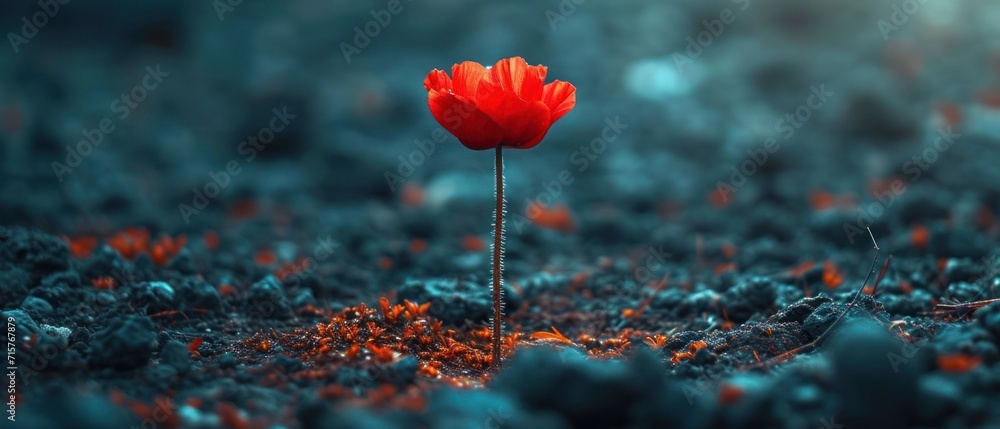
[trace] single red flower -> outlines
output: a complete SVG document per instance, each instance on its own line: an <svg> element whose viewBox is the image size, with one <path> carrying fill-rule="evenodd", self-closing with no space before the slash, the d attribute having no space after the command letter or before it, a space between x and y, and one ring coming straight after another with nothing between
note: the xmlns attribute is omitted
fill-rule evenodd
<svg viewBox="0 0 1000 429"><path fill-rule="evenodd" d="M489 69L478 63L469 61L453 65L451 78L446 72L434 69L425 79L424 85L428 92L428 104L435 119L465 146L474 150L483 150L504 147L526 149L537 145L547 133L550 126L574 108L576 101L575 87L567 82L555 81L544 85L547 70L546 66L529 66L522 57L514 57L499 61Z"/></svg>

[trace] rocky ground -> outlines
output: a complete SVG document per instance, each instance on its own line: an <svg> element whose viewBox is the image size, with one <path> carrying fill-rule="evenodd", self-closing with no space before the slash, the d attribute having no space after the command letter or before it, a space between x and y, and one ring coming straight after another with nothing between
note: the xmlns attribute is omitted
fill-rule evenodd
<svg viewBox="0 0 1000 429"><path fill-rule="evenodd" d="M1000 9L986 2L862 2L702 0L594 2L515 0L484 5L446 0L408 2L366 43L356 36L388 3L324 1L256 2L152 2L140 10L123 0L63 4L29 39L17 19L40 11L38 2L5 2L0 26L26 39L0 58L0 298L13 381L4 427L281 428L564 428L987 428L1000 426L1000 222L1000 157L1000 46L996 46ZM429 70L468 60L490 63L515 54L549 66L549 76L578 86L578 105L531 151L506 151L508 205L503 360L496 369L490 355L489 225L493 202L491 154L466 150L432 121L421 82Z"/></svg>

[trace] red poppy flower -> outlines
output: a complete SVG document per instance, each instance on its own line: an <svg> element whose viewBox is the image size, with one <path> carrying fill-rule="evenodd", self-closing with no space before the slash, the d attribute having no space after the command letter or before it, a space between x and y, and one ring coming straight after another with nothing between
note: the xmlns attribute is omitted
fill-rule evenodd
<svg viewBox="0 0 1000 429"><path fill-rule="evenodd" d="M463 62L452 67L452 77L440 70L432 70L423 82L428 92L428 103L432 114L438 122L468 148L476 150L492 149L498 146L526 149L537 145L546 134L551 125L571 110L576 102L575 87L567 82L555 81L544 85L547 70L546 66L529 66L523 58L515 57L498 61L491 69L474 62Z"/></svg>

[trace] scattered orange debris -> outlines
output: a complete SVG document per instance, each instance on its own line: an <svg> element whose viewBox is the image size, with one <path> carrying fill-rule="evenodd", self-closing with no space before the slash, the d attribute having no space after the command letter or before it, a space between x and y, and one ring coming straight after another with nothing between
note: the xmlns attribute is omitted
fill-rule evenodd
<svg viewBox="0 0 1000 429"><path fill-rule="evenodd" d="M305 271L309 268L309 259L301 258L298 263L286 262L276 269L273 274L279 279L283 281L290 277Z"/></svg>
<svg viewBox="0 0 1000 429"><path fill-rule="evenodd" d="M715 266L714 271L714 275L718 276L728 271L737 271L737 266L735 262L723 262L725 263L720 263Z"/></svg>
<svg viewBox="0 0 1000 429"><path fill-rule="evenodd" d="M141 254L148 251L150 243L150 236L147 230L143 228L126 228L125 230L114 235L105 241L107 244L114 249L124 258L129 260L133 260Z"/></svg>
<svg viewBox="0 0 1000 429"><path fill-rule="evenodd" d="M831 261L826 261L823 265L823 271L822 278L824 285L832 289L841 285L843 281L843 277L836 265Z"/></svg>
<svg viewBox="0 0 1000 429"><path fill-rule="evenodd" d="M736 246L730 243L723 244L722 250L723 256L729 259L733 259L736 256L737 250Z"/></svg>
<svg viewBox="0 0 1000 429"><path fill-rule="evenodd" d="M94 279L92 279L91 282L94 287L100 290L108 290L112 289L117 286L117 281L112 277L108 276L104 276Z"/></svg>
<svg viewBox="0 0 1000 429"><path fill-rule="evenodd" d="M387 347L381 347L371 343L367 344L368 350L372 352L378 362L386 363L394 361L394 351Z"/></svg>
<svg viewBox="0 0 1000 429"><path fill-rule="evenodd" d="M984 230L989 231L993 230L997 223L996 219L992 211L988 206L984 204L977 211L975 218L975 222L977 226Z"/></svg>
<svg viewBox="0 0 1000 429"><path fill-rule="evenodd" d="M918 46L912 43L894 40L885 45L884 56L886 67L898 76L905 79L914 79L919 77L923 64L923 56Z"/></svg>
<svg viewBox="0 0 1000 429"><path fill-rule="evenodd" d="M664 347L668 339L667 335L660 334L656 334L651 337L647 336L644 341L650 347L654 349L660 349Z"/></svg>
<svg viewBox="0 0 1000 429"><path fill-rule="evenodd" d="M200 356L197 350L201 346L204 341L202 337L197 337L188 344L188 349L190 353L194 356Z"/></svg>
<svg viewBox="0 0 1000 429"><path fill-rule="evenodd" d="M942 371L950 373L963 373L971 370L977 367L981 364L981 358L977 356L961 353L956 354L938 356L938 366Z"/></svg>
<svg viewBox="0 0 1000 429"><path fill-rule="evenodd" d="M530 220L536 225L540 227L566 232L571 232L577 228L568 207L564 204L560 204L555 207L549 208L536 201L531 204L526 211Z"/></svg>
<svg viewBox="0 0 1000 429"><path fill-rule="evenodd" d="M231 285L227 284L223 284L218 287L218 292L224 297L236 295L238 291L237 288Z"/></svg>
<svg viewBox="0 0 1000 429"><path fill-rule="evenodd" d="M277 259L275 253L269 250L259 250L254 256L254 261L257 266L266 266L271 265L276 263Z"/></svg>
<svg viewBox="0 0 1000 429"><path fill-rule="evenodd" d="M674 351L670 361L673 364L678 364L681 360L688 359L692 359L697 351L708 346L705 341L694 341L689 344L687 351L680 352Z"/></svg>
<svg viewBox="0 0 1000 429"><path fill-rule="evenodd" d="M725 383L720 386L719 391L719 403L723 405L728 405L737 402L744 396L744 392L741 388L729 383Z"/></svg>
<svg viewBox="0 0 1000 429"><path fill-rule="evenodd" d="M216 412L223 427L230 429L250 429L250 424L240 413L239 409L233 404L226 402L219 402L216 407Z"/></svg>
<svg viewBox="0 0 1000 429"><path fill-rule="evenodd" d="M203 235L203 242L205 246L208 250L216 250L220 245L220 237L218 233L214 231L208 230Z"/></svg>
<svg viewBox="0 0 1000 429"><path fill-rule="evenodd" d="M411 318L415 318L421 316L426 315L430 307L430 302L419 304L412 302L408 300L404 300L404 304L407 313Z"/></svg>
<svg viewBox="0 0 1000 429"><path fill-rule="evenodd" d="M238 200L230 207L229 216L234 219L247 219L255 217L259 210L258 203L251 199Z"/></svg>
<svg viewBox="0 0 1000 429"><path fill-rule="evenodd" d="M723 208L729 205L730 201L729 196L727 196L725 190L720 188L717 188L710 191L708 199L711 205L716 208Z"/></svg>
<svg viewBox="0 0 1000 429"><path fill-rule="evenodd" d="M787 274L793 277L801 277L814 268L815 263L811 261L805 261L793 268L787 271Z"/></svg>
<svg viewBox="0 0 1000 429"><path fill-rule="evenodd" d="M486 246L484 240L480 237L473 235L466 235L461 239L462 246L466 251L473 252L480 252L485 250Z"/></svg>
<svg viewBox="0 0 1000 429"><path fill-rule="evenodd" d="M383 257L379 259L378 263L380 268L384 270L391 270L393 267L393 260L388 257Z"/></svg>
<svg viewBox="0 0 1000 429"><path fill-rule="evenodd" d="M165 234L160 240L153 244L151 253L151 257L158 266L164 266L182 250L186 243L186 236L182 234L175 239Z"/></svg>
<svg viewBox="0 0 1000 429"><path fill-rule="evenodd" d="M983 106L996 109L1000 109L1000 89L989 88L978 91L976 97Z"/></svg>
<svg viewBox="0 0 1000 429"><path fill-rule="evenodd" d="M407 182L403 187L401 191L401 200L405 206L416 207L422 204L425 199L425 191L419 186L411 182Z"/></svg>
<svg viewBox="0 0 1000 429"><path fill-rule="evenodd" d="M914 289L912 285L908 282L903 281L899 285L901 290L906 294L910 294L912 293Z"/></svg>
<svg viewBox="0 0 1000 429"><path fill-rule="evenodd" d="M833 194L821 190L813 192L810 197L810 205L814 211L823 211L832 208L836 205L836 199Z"/></svg>
<svg viewBox="0 0 1000 429"><path fill-rule="evenodd" d="M930 233L929 229L925 226L921 225L916 225L911 228L910 235L911 241L914 246L919 249L925 249L929 243L930 237Z"/></svg>
<svg viewBox="0 0 1000 429"><path fill-rule="evenodd" d="M73 257L80 259L85 259L89 258L93 250L98 245L98 240L96 237L86 236L71 238L65 236L61 236L62 240L67 243L68 246Z"/></svg>
<svg viewBox="0 0 1000 429"><path fill-rule="evenodd" d="M535 340L551 340L564 343L571 344L572 342L571 340L561 333L558 329L553 326L551 328L553 332L537 332L530 335L530 339Z"/></svg>
<svg viewBox="0 0 1000 429"><path fill-rule="evenodd" d="M427 244L425 240L417 238L410 241L409 249L411 253L418 254L424 252L427 248Z"/></svg>
<svg viewBox="0 0 1000 429"><path fill-rule="evenodd" d="M956 104L949 102L940 102L935 105L935 109L945 125L951 127L957 127L962 123L963 117L961 108Z"/></svg>

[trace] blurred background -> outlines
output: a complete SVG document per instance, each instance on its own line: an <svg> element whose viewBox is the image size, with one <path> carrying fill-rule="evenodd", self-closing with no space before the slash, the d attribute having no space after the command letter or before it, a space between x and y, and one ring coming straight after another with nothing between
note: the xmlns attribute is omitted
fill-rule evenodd
<svg viewBox="0 0 1000 429"><path fill-rule="evenodd" d="M844 224L867 226L859 218L866 213L885 230L904 232L929 219L987 229L1000 201L997 163L1000 158L1000 1L874 0L859 1L781 0L525 0L470 2L457 0L115 1L18 0L0 5L7 44L0 55L0 169L0 223L32 226L56 233L105 233L133 224L174 232L218 228L237 217L262 210L281 213L292 230L298 218L321 224L332 218L357 215L378 223L381 215L418 205L469 231L485 234L492 198L492 154L466 150L451 136L436 142L440 127L428 112L422 80L430 70L470 59L486 64L514 55L549 67L549 79L567 80L578 87L578 107L553 127L544 142L530 151L507 150L508 196L512 213L523 213L532 199L568 207L573 221L533 222L546 229L582 231L584 239L645 241L651 223L636 219L672 219L686 235L729 227L750 238L764 233L789 242L805 224L837 246L850 245ZM565 169L573 182L552 186Z"/></svg>

